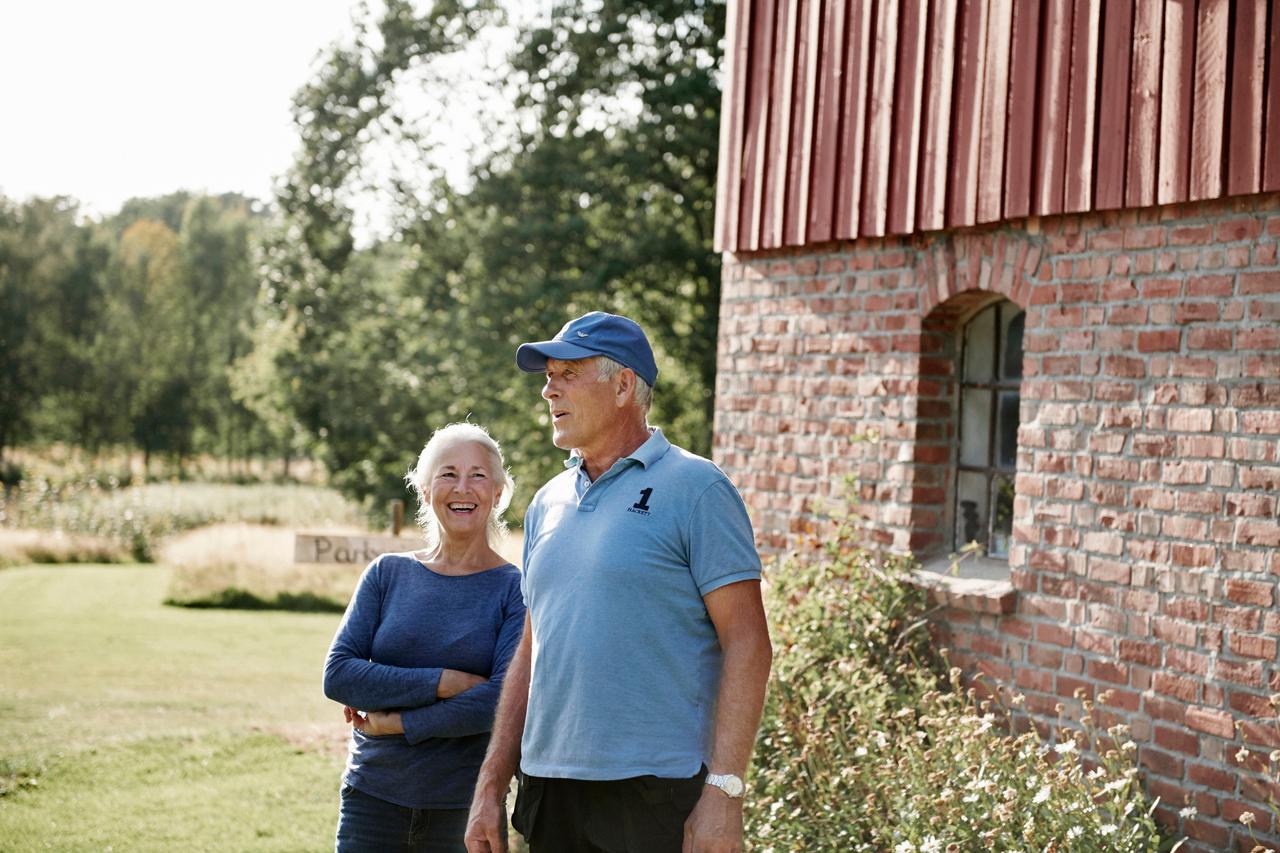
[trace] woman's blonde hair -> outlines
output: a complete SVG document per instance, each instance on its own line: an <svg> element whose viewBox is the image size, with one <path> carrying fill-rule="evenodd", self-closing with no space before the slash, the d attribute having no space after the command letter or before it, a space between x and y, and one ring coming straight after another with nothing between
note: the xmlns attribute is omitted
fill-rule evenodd
<svg viewBox="0 0 1280 853"><path fill-rule="evenodd" d="M405 475L405 482L418 498L417 521L423 533L427 548L431 549L439 544L440 536L438 520L430 505L426 485L427 479L445 452L460 444L471 443L479 444L487 450L492 460L492 476L501 488L501 493L489 516L486 537L490 548L497 548L507 529L503 514L509 505L516 485L505 466L501 448L484 427L466 422L449 424L435 431L420 453L416 463Z"/></svg>

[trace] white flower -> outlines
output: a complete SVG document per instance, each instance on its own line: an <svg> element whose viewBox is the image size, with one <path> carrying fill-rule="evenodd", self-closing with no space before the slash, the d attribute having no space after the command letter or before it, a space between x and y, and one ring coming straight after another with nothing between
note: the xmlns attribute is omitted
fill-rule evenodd
<svg viewBox="0 0 1280 853"><path fill-rule="evenodd" d="M1197 814L1197 808L1194 806L1188 806L1181 809L1179 812L1180 817L1187 818L1195 817Z"/></svg>
<svg viewBox="0 0 1280 853"><path fill-rule="evenodd" d="M1242 763L1246 761L1249 757L1249 753L1247 749L1242 748L1237 752L1235 756L1237 760Z"/></svg>
<svg viewBox="0 0 1280 853"><path fill-rule="evenodd" d="M888 745L888 738L883 732L877 731L874 734L877 747L880 749L885 749Z"/></svg>
<svg viewBox="0 0 1280 853"><path fill-rule="evenodd" d="M1070 740L1066 740L1055 745L1054 750L1058 755L1067 755L1075 752L1077 748L1075 742Z"/></svg>
<svg viewBox="0 0 1280 853"><path fill-rule="evenodd" d="M1077 825L1069 829L1066 835L1067 840L1072 840L1083 834L1083 828Z"/></svg>
<svg viewBox="0 0 1280 853"><path fill-rule="evenodd" d="M1115 833L1118 829L1117 825L1108 823L1101 826L1099 831L1103 836Z"/></svg>
<svg viewBox="0 0 1280 853"><path fill-rule="evenodd" d="M858 746L855 751L855 757L864 757L869 753L865 746Z"/></svg>
<svg viewBox="0 0 1280 853"><path fill-rule="evenodd" d="M1046 785L1039 790L1033 799L1033 804L1039 804L1044 802L1049 799L1051 792L1050 786Z"/></svg>
<svg viewBox="0 0 1280 853"><path fill-rule="evenodd" d="M894 848L894 853L915 853L916 849L914 844L909 841L903 841Z"/></svg>
<svg viewBox="0 0 1280 853"><path fill-rule="evenodd" d="M941 853L942 849L942 841L931 835L925 838L921 844L920 849L920 853Z"/></svg>
<svg viewBox="0 0 1280 853"><path fill-rule="evenodd" d="M1240 822L1247 827L1253 825L1257 819L1253 812L1245 811L1239 817Z"/></svg>

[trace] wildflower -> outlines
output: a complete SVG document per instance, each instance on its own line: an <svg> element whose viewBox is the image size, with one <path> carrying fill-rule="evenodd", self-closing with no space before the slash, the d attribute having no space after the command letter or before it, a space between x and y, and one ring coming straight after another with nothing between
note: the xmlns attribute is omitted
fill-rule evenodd
<svg viewBox="0 0 1280 853"><path fill-rule="evenodd" d="M1118 828L1115 824L1108 823L1101 826L1099 830L1103 836L1110 835L1116 832Z"/></svg>
<svg viewBox="0 0 1280 853"><path fill-rule="evenodd" d="M941 853L942 849L942 841L931 835L924 839L920 846L920 853Z"/></svg>
<svg viewBox="0 0 1280 853"><path fill-rule="evenodd" d="M908 840L900 843L894 848L894 853L916 853L916 848L914 844Z"/></svg>
<svg viewBox="0 0 1280 853"><path fill-rule="evenodd" d="M1073 840L1083 834L1083 827L1077 825L1070 828L1066 834L1066 838L1068 841Z"/></svg>
<svg viewBox="0 0 1280 853"><path fill-rule="evenodd" d="M858 746L855 751L855 757L865 757L868 753L868 749L864 746Z"/></svg>
<svg viewBox="0 0 1280 853"><path fill-rule="evenodd" d="M1077 747L1074 741L1070 740L1065 740L1055 745L1054 750L1058 755L1068 755L1075 752Z"/></svg>
<svg viewBox="0 0 1280 853"><path fill-rule="evenodd" d="M1256 822L1256 817L1254 813L1249 811L1245 811L1239 816L1239 820L1245 827L1250 827Z"/></svg>
<svg viewBox="0 0 1280 853"><path fill-rule="evenodd" d="M1183 808L1179 812L1179 816L1182 818L1191 818L1196 816L1197 812L1197 808L1194 806L1188 806Z"/></svg>
<svg viewBox="0 0 1280 853"><path fill-rule="evenodd" d="M1249 757L1249 753L1247 749L1241 748L1235 755L1237 761L1242 763L1246 761Z"/></svg>
<svg viewBox="0 0 1280 853"><path fill-rule="evenodd" d="M1051 794L1051 787L1045 784L1037 793L1033 799L1033 804L1039 804L1048 800Z"/></svg>

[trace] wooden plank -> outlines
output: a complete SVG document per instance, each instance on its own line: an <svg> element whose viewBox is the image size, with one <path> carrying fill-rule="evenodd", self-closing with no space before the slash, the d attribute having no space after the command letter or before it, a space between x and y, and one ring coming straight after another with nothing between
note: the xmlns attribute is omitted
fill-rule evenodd
<svg viewBox="0 0 1280 853"><path fill-rule="evenodd" d="M806 239L813 151L813 138L816 103L817 47L815 43L821 21L822 0L793 0L797 7L795 82L792 100L796 107L792 118L786 210L782 244L790 246L803 245Z"/></svg>
<svg viewBox="0 0 1280 853"><path fill-rule="evenodd" d="M1094 198L1094 209L1118 208L1124 204L1123 190L1126 165L1128 102L1130 90L1130 61L1134 10L1132 0L1107 0L1103 15L1103 49L1100 73L1101 78L1098 117L1097 165Z"/></svg>
<svg viewBox="0 0 1280 853"><path fill-rule="evenodd" d="M844 90L842 99L841 154L839 166L836 218L836 239L848 239L856 237L859 232L865 146L867 105L871 63L871 18L873 0L852 0L846 31Z"/></svg>
<svg viewBox="0 0 1280 853"><path fill-rule="evenodd" d="M832 239L835 216L835 191L841 121L840 108L844 77L844 49L846 19L846 3L842 0L828 0L823 4L823 24L817 28L818 65L821 70L817 85L812 182L807 227L809 242L824 242Z"/></svg>
<svg viewBox="0 0 1280 853"><path fill-rule="evenodd" d="M1157 2L1138 2L1134 24L1129 124L1128 170L1125 185L1125 202L1128 207L1151 206L1156 200L1156 165L1158 161L1159 127L1159 102L1164 5Z"/></svg>
<svg viewBox="0 0 1280 853"><path fill-rule="evenodd" d="M1011 75L1008 104L1008 130L1005 153L1006 171L1004 182L1004 216L1010 218L1027 216L1030 211L1031 183L1033 163L1036 109L1036 74L1021 71L1036 68L1038 60L1038 41L1040 29L1040 0L1015 0L1013 7Z"/></svg>
<svg viewBox="0 0 1280 853"><path fill-rule="evenodd" d="M1237 0L1232 52L1233 58L1232 69L1230 123L1227 159L1227 192L1231 194L1248 194L1260 191L1262 162L1264 89L1266 66L1267 0Z"/></svg>
<svg viewBox="0 0 1280 853"><path fill-rule="evenodd" d="M760 14L754 21L751 30L751 86L747 101L746 131L747 136L743 159L743 204L741 209L742 221L739 227L738 249L751 251L760 249L760 232L763 215L764 187L768 156L768 140L775 5L773 0L756 0Z"/></svg>
<svg viewBox="0 0 1280 853"><path fill-rule="evenodd" d="M882 236L886 233L893 124L893 104L898 45L898 0L878 0L871 61L872 71L867 118L867 132L864 175L859 236Z"/></svg>
<svg viewBox="0 0 1280 853"><path fill-rule="evenodd" d="M729 0L727 11L727 32L725 84L722 96L722 122L720 131L714 249L718 252L737 250L738 246L739 209L742 199L743 152L750 52L750 18L751 0Z"/></svg>
<svg viewBox="0 0 1280 853"><path fill-rule="evenodd" d="M1010 58L1013 13L1012 0L990 0L990 10L988 22L986 73L984 79L982 116L983 124L980 144L977 222L997 222L1002 216L1003 187L1005 178L1005 143L1008 123Z"/></svg>
<svg viewBox="0 0 1280 853"><path fill-rule="evenodd" d="M894 106L893 134L891 158L891 175L887 229L889 233L900 234L910 233L915 229L917 186L922 116L921 106L925 76L925 40L928 22L928 0L911 0L903 6L899 39Z"/></svg>
<svg viewBox="0 0 1280 853"><path fill-rule="evenodd" d="M955 75L955 97L953 103L952 167L947 202L947 228L971 226L976 223L982 114L982 91L985 74L987 23L987 0L962 0L959 27L958 64Z"/></svg>
<svg viewBox="0 0 1280 853"><path fill-rule="evenodd" d="M422 538L399 537L384 535L352 535L297 532L295 536L294 563L334 564L366 564L381 554L414 551L424 546Z"/></svg>
<svg viewBox="0 0 1280 853"><path fill-rule="evenodd" d="M785 0L779 4L775 22L773 50L773 71L770 89L769 162L764 193L765 208L762 223L761 248L776 248L782 246L788 183L791 178L789 153L792 123L795 119L794 99L795 51L797 3L793 0Z"/></svg>
<svg viewBox="0 0 1280 853"><path fill-rule="evenodd" d="M921 230L936 230L945 227L948 165L955 58L957 0L934 0L929 5L930 20L926 46L928 75L925 90L925 104L920 170L917 227Z"/></svg>
<svg viewBox="0 0 1280 853"><path fill-rule="evenodd" d="M1269 54L1270 59L1266 92L1265 121L1266 133L1264 138L1263 191L1280 190L1280 0L1271 0L1268 32L1270 33Z"/></svg>
<svg viewBox="0 0 1280 853"><path fill-rule="evenodd" d="M1229 13L1231 0L1199 0L1196 37L1191 156L1190 197L1198 200L1222 195L1226 96L1228 73Z"/></svg>
<svg viewBox="0 0 1280 853"><path fill-rule="evenodd" d="M1063 211L1079 212L1091 209L1093 197L1094 151L1097 110L1098 70L1101 47L1099 40L1102 0L1075 0L1072 33L1072 57L1070 77L1063 197Z"/></svg>
<svg viewBox="0 0 1280 853"><path fill-rule="evenodd" d="M1160 149L1157 190L1157 201L1161 204L1187 201L1190 160L1191 115L1194 63L1194 45L1196 33L1195 4L1180 0L1165 0L1163 64L1161 88Z"/></svg>
<svg viewBox="0 0 1280 853"><path fill-rule="evenodd" d="M1040 90L1038 102L1038 136L1031 209L1037 215L1057 214L1063 210L1063 194L1066 170L1066 149L1069 112L1073 0L1047 0L1043 20L1043 48L1040 58Z"/></svg>

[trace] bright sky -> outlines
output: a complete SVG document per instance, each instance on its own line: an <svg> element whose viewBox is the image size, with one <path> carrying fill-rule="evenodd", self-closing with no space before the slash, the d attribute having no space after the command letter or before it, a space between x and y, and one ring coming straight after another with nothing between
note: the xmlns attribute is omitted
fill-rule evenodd
<svg viewBox="0 0 1280 853"><path fill-rule="evenodd" d="M0 193L12 198L65 194L81 200L90 213L113 213L128 197L158 195L182 189L215 193L237 191L263 199L269 197L273 178L287 169L296 144L290 117L291 95L311 77L317 51L351 31L351 13L357 0L220 0L211 3L180 0L0 0Z"/></svg>

